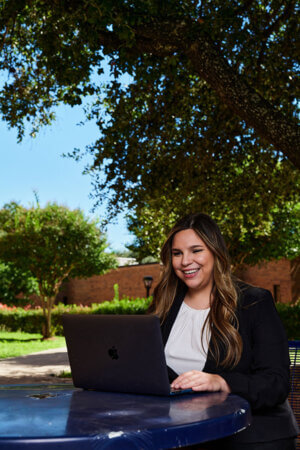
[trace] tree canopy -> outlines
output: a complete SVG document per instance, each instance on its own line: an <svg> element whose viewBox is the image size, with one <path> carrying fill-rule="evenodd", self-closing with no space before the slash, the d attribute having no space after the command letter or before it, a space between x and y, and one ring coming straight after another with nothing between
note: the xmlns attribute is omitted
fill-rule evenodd
<svg viewBox="0 0 300 450"><path fill-rule="evenodd" d="M2 32L0 69L7 71L11 75L1 90L1 110L4 117L12 126L18 126L22 134L23 120L34 118L37 122L48 123L51 107L61 101L73 105L81 102L82 95L95 92L95 86L90 79L93 71L102 72L104 55L108 56L115 77L124 72L131 74L136 81L142 79L150 97L152 88L160 88L163 93L168 90L170 81L176 87L176 80L189 76L195 79L195 89L200 89L198 100L201 107L201 86L208 86L226 107L267 143L273 144L274 148L287 156L296 165L300 165L297 149L299 142L299 131L295 117L296 112L297 30L296 0L285 2L278 0L218 1L137 0L130 2L119 0L60 1L46 2L42 0L6 0L1 3L0 28ZM176 95L182 94L180 85ZM115 83L114 90L119 90Z"/></svg>
<svg viewBox="0 0 300 450"><path fill-rule="evenodd" d="M38 285L36 280L31 273L18 268L12 263L6 264L0 261L0 301L8 305L14 305L16 304L23 305L31 303L30 295L38 293Z"/></svg>
<svg viewBox="0 0 300 450"><path fill-rule="evenodd" d="M46 325L43 335L48 338L51 334L51 313L55 298L63 281L69 277L76 277L83 278L102 273L116 266L116 259L104 251L107 246L105 236L101 234L96 222L86 219L80 210L70 210L65 207L54 204L49 204L44 208L39 207L27 209L15 203L11 203L4 206L0 211L0 259L6 263L13 263L16 268L29 273L37 280L39 295L44 312Z"/></svg>
<svg viewBox="0 0 300 450"><path fill-rule="evenodd" d="M125 205L133 211L132 229L140 233L167 227L171 219L191 210L201 210L210 214L225 226L235 260L241 260L253 245L258 245L275 233L274 224L282 223L279 228L285 233L283 216L290 225L289 235L294 236L294 220L299 199L299 172L295 169L300 167L297 86L297 78L299 66L297 40L299 29L296 0L234 0L179 1L175 0L88 0L79 1L7 0L1 3L0 26L2 31L0 68L6 75L0 94L0 113L9 124L18 128L21 140L26 121L32 122L32 133L53 119L55 106L62 102L70 105L81 104L83 97L90 95L93 101L87 112L87 119L96 120L99 130L99 139L87 146L86 151L92 155L94 161L87 169L94 178L94 194L96 203L108 197L110 218ZM98 84L98 75L102 73L108 60L111 70L111 81L105 86ZM243 256L236 255L237 241L245 242ZM123 74L129 74L130 82L126 85L120 81ZM153 217L152 228L148 229L147 217ZM80 149L72 155L78 158L83 154Z"/></svg>
<svg viewBox="0 0 300 450"><path fill-rule="evenodd" d="M271 208L264 217L258 213L254 215L250 213L225 210L221 207L211 208L210 214L220 227L230 253L232 265L236 269L245 264L253 265L263 261L285 258L293 259L299 255L300 243L300 204L292 206L287 204L284 208ZM128 247L136 258L140 261L147 256L159 257L161 247L170 229L180 217L187 213L199 210L195 206L193 200L192 203L186 202L185 207L182 202L176 206L163 202L160 208L156 205L152 208L148 205L138 209L135 213L129 216L129 228L135 235L135 241ZM252 206L254 210L254 202Z"/></svg>

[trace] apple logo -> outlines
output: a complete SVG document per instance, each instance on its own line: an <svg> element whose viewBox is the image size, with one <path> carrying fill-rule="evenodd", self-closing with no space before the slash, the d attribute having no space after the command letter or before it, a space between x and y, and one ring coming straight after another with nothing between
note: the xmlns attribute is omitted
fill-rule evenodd
<svg viewBox="0 0 300 450"><path fill-rule="evenodd" d="M115 360L119 358L118 352L116 347L114 346L112 346L108 351L108 353L111 358L111 359Z"/></svg>

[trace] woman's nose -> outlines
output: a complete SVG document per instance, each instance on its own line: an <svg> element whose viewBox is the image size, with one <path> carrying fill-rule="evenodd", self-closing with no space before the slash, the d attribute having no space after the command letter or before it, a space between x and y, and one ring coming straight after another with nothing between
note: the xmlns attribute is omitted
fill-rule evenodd
<svg viewBox="0 0 300 450"><path fill-rule="evenodd" d="M188 253L183 253L181 262L183 266L189 265L192 261L191 255Z"/></svg>

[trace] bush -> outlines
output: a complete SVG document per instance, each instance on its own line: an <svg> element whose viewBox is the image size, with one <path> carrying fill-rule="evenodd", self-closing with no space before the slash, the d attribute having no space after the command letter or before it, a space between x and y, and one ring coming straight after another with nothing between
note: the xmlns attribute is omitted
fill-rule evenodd
<svg viewBox="0 0 300 450"><path fill-rule="evenodd" d="M300 303L293 305L280 303L276 303L276 307L284 326L289 340L296 340L300 339Z"/></svg>
<svg viewBox="0 0 300 450"><path fill-rule="evenodd" d="M127 297L119 300L106 301L100 304L99 303L93 304L89 307L80 306L76 305L66 305L60 304L54 308L53 313L53 330L56 335L63 335L63 330L61 318L64 313L71 313L92 314L144 314L146 311L151 301L151 298L135 298L135 299Z"/></svg>
<svg viewBox="0 0 300 450"><path fill-rule="evenodd" d="M151 298L141 298L131 299L127 297L120 300L107 301L100 304L97 303L90 306L74 305L66 305L60 304L54 307L52 314L52 321L53 333L57 335L63 335L63 330L61 316L66 313L75 314L144 314L150 304ZM20 331L31 333L39 333L42 328L45 324L42 308L29 309L18 307L9 307L0 303L0 323L3 329L14 331Z"/></svg>
<svg viewBox="0 0 300 450"><path fill-rule="evenodd" d="M106 301L100 304L96 303L90 306L74 305L66 305L60 304L54 307L53 312L53 332L57 335L63 335L62 321L61 318L63 313L78 314L144 314L150 304L151 298L139 298L133 299L128 297L118 300ZM1 327L14 331L22 330L23 332L36 333L40 332L41 328L45 322L41 308L29 309L17 307L10 307L0 304L0 323ZM300 304L293 305L278 303L276 305L277 309L285 328L287 335L290 340L300 339Z"/></svg>
<svg viewBox="0 0 300 450"><path fill-rule="evenodd" d="M29 309L15 306L11 307L0 303L0 320L1 328L6 330L13 331L21 331L31 333L40 333L41 327L44 322L42 308Z"/></svg>
<svg viewBox="0 0 300 450"><path fill-rule="evenodd" d="M151 298L140 298L132 299L128 298L124 298L120 300L107 301L100 304L93 304L91 308L94 308L93 313L96 314L144 314L148 307L151 301Z"/></svg>

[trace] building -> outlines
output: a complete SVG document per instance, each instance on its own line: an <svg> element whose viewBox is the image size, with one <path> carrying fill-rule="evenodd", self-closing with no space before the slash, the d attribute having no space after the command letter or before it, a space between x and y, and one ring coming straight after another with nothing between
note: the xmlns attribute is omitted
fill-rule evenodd
<svg viewBox="0 0 300 450"><path fill-rule="evenodd" d="M96 276L86 279L73 279L64 284L63 288L56 299L64 303L88 305L92 303L102 303L103 301L112 300L114 296L114 285L118 283L120 299L124 296L134 297L146 297L146 291L143 280L144 276L151 276L153 280L150 292L151 294L159 279L160 275L160 263L149 263L151 264L121 266L103 275ZM300 283L299 264L300 258L292 261L285 259L263 263L253 266L245 266L235 274L244 281L267 289L271 291L274 297L275 301L286 303L293 301L300 297Z"/></svg>

